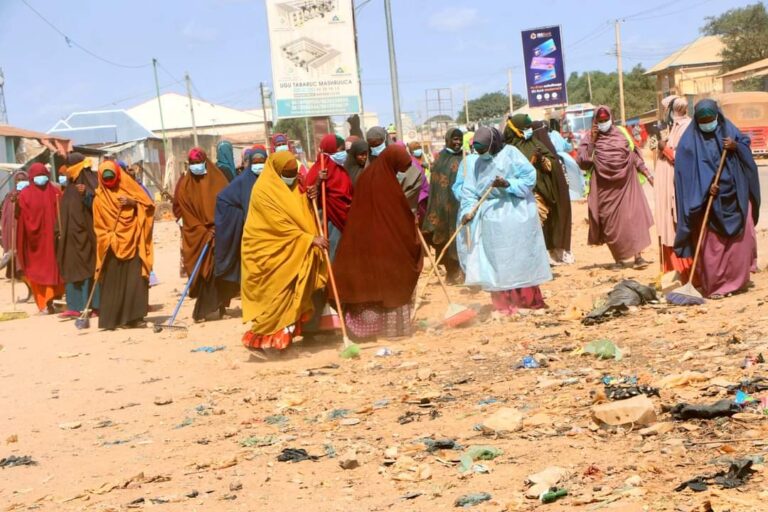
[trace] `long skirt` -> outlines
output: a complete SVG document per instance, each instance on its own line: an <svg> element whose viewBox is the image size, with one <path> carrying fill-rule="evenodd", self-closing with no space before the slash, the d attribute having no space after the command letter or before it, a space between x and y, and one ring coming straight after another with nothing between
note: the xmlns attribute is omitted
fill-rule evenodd
<svg viewBox="0 0 768 512"><path fill-rule="evenodd" d="M750 281L750 273L757 270L757 248L755 228L750 205L750 209L746 217L746 225L740 236L729 238L720 235L709 229L705 235L702 244L700 260L697 266L695 282L705 297L722 296L744 290Z"/></svg>
<svg viewBox="0 0 768 512"><path fill-rule="evenodd" d="M676 271L680 274L681 282L687 282L692 264L692 258L681 258L674 252L674 248L666 245L662 245L662 255L663 261L662 270L664 273L674 271Z"/></svg>
<svg viewBox="0 0 768 512"><path fill-rule="evenodd" d="M518 309L540 309L546 307L541 291L539 286L534 286L497 292L491 292L491 297L494 309L499 312L508 315L513 315L517 313Z"/></svg>
<svg viewBox="0 0 768 512"><path fill-rule="evenodd" d="M129 260L119 260L110 252L106 258L102 272L101 283L101 305L99 313L99 328L108 330L142 321L148 311L148 298L149 288L148 279L141 275L142 264L138 255Z"/></svg>
<svg viewBox="0 0 768 512"><path fill-rule="evenodd" d="M301 336L302 330L302 324L307 318L302 318L294 324L285 327L274 333L268 334L263 334L255 333L250 330L245 333L242 338L242 342L245 347L249 349L264 349L269 348L279 350L283 350L289 347L296 337Z"/></svg>
<svg viewBox="0 0 768 512"><path fill-rule="evenodd" d="M90 278L85 280L77 282L66 283L65 287L67 310L73 312L82 312L85 308L91 289L94 280ZM91 304L90 309L95 310L100 310L100 284L97 284Z"/></svg>
<svg viewBox="0 0 768 512"><path fill-rule="evenodd" d="M379 303L367 303L363 304L347 304L344 311L349 333L356 338L366 338L380 336L387 338L394 338L411 335L411 321L412 307L410 303L394 308L385 308Z"/></svg>
<svg viewBox="0 0 768 512"><path fill-rule="evenodd" d="M61 285L55 286L39 284L31 281L30 280L29 285L32 291L38 310L42 312L46 312L48 306L52 300L59 298L63 294L64 290Z"/></svg>
<svg viewBox="0 0 768 512"><path fill-rule="evenodd" d="M209 315L219 312L223 305L219 295L215 277L212 273L206 280L201 277L197 279L196 288L196 300L193 312L193 319L196 321L206 320Z"/></svg>

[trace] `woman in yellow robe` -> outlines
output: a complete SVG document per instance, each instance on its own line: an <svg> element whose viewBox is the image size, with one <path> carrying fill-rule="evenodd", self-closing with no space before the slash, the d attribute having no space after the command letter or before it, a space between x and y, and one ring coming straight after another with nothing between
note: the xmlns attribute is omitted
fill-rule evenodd
<svg viewBox="0 0 768 512"><path fill-rule="evenodd" d="M243 233L241 254L243 323L251 322L252 326L243 336L243 344L250 349L285 349L301 331L301 323L309 320L313 314L312 293L326 285L327 275L323 252L328 246L327 240L320 236L308 199L297 180L298 166L292 152L277 152L270 156L252 192Z"/></svg>

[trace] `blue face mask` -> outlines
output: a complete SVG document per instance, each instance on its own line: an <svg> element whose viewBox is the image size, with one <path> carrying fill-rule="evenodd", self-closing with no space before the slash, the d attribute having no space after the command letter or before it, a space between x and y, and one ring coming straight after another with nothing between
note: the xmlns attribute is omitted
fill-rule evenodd
<svg viewBox="0 0 768 512"><path fill-rule="evenodd" d="M533 130L532 128L528 128L523 130L523 135L526 140L532 139L531 138L533 134Z"/></svg>
<svg viewBox="0 0 768 512"><path fill-rule="evenodd" d="M701 131L705 133L711 133L715 131L718 125L718 120L716 119L708 123L698 123L698 125Z"/></svg>
<svg viewBox="0 0 768 512"><path fill-rule="evenodd" d="M198 175L202 175L206 174L206 166L204 162L200 163L192 164L189 165L189 169L192 174Z"/></svg>
<svg viewBox="0 0 768 512"><path fill-rule="evenodd" d="M16 190L20 192L21 191L28 186L29 186L29 181L27 180L23 180L16 183Z"/></svg>
<svg viewBox="0 0 768 512"><path fill-rule="evenodd" d="M282 181L289 187L292 187L295 183L297 179L297 177L295 176L290 178L282 176L281 177Z"/></svg>
<svg viewBox="0 0 768 512"><path fill-rule="evenodd" d="M413 154L414 157L419 158L423 155L423 150L421 149L415 149L412 154Z"/></svg>
<svg viewBox="0 0 768 512"><path fill-rule="evenodd" d="M58 180L59 184L63 186L67 184L67 176L62 175L58 177Z"/></svg>
<svg viewBox="0 0 768 512"><path fill-rule="evenodd" d="M49 177L45 175L41 175L39 176L35 176L33 179L34 183L39 186L45 186L49 181Z"/></svg>
<svg viewBox="0 0 768 512"><path fill-rule="evenodd" d="M342 166L345 162L347 157L347 152L343 150L337 152L332 155L331 154L331 159L337 164Z"/></svg>
<svg viewBox="0 0 768 512"><path fill-rule="evenodd" d="M383 143L378 146L372 147L371 149L371 153L373 156L377 156L382 152L383 152L386 147L386 143Z"/></svg>
<svg viewBox="0 0 768 512"><path fill-rule="evenodd" d="M287 145L278 145L280 146L276 146L275 151L276 152L288 151L289 150L289 146Z"/></svg>
<svg viewBox="0 0 768 512"><path fill-rule="evenodd" d="M483 160L490 160L493 158L489 151L485 153L479 155L479 158Z"/></svg>
<svg viewBox="0 0 768 512"><path fill-rule="evenodd" d="M254 174L259 175L260 175L265 165L264 163L256 163L251 165L251 170Z"/></svg>

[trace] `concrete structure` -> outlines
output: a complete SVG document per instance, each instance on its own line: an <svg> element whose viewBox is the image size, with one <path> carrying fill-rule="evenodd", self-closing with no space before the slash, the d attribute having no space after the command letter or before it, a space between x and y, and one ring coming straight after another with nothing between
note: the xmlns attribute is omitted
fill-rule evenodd
<svg viewBox="0 0 768 512"><path fill-rule="evenodd" d="M96 111L76 112L71 114L65 119L58 121L47 133L68 138L78 145L95 145L112 144L149 138L157 136L131 116L124 110L107 110L103 111Z"/></svg>
<svg viewBox="0 0 768 512"><path fill-rule="evenodd" d="M758 77L763 79L763 91L768 90L768 63L768 59L763 59L752 63L730 71L721 75L722 82L722 89L724 93L736 92L734 87L741 81Z"/></svg>
<svg viewBox="0 0 768 512"><path fill-rule="evenodd" d="M664 97L672 95L704 97L722 92L722 80L719 78L722 64L721 52L725 48L720 36L704 36L681 48L658 63L645 73L656 76L657 109L662 112L661 101Z"/></svg>

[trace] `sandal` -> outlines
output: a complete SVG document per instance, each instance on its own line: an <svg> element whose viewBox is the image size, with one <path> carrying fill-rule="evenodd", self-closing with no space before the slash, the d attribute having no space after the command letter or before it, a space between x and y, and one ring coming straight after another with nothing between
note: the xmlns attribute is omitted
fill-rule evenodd
<svg viewBox="0 0 768 512"><path fill-rule="evenodd" d="M642 270L647 268L650 264L651 263L647 261L643 258L641 257L639 258L635 258L633 265L634 270Z"/></svg>

